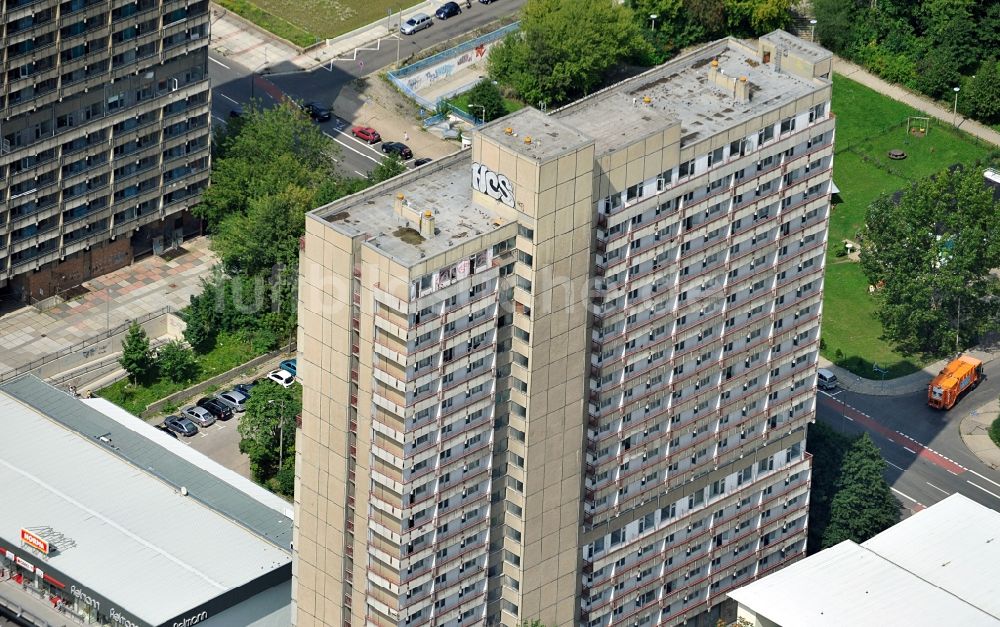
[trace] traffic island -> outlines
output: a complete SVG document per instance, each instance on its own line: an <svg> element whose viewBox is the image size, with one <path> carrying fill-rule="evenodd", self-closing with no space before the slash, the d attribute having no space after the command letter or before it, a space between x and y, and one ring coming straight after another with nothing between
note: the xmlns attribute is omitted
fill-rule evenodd
<svg viewBox="0 0 1000 627"><path fill-rule="evenodd" d="M1000 436L1000 412L1000 400L996 399L972 411L962 419L960 426L960 433L963 441L967 448L985 464L995 469L1000 467Z"/></svg>

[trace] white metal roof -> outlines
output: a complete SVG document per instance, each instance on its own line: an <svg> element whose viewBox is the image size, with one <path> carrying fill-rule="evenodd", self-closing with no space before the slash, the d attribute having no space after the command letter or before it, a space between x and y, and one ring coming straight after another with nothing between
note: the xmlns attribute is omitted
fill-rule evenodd
<svg viewBox="0 0 1000 627"><path fill-rule="evenodd" d="M1000 514L956 494L912 516L861 545L848 540L728 594L737 602L782 627L820 627L824 626L881 627L888 625L961 625L965 627L995 627L1000 624L997 573L1000 555Z"/></svg>
<svg viewBox="0 0 1000 627"><path fill-rule="evenodd" d="M161 479L129 463L96 441L91 441L0 390L0 427L4 444L0 452L0 537L12 542L19 538L21 527L47 526L71 539L76 545L52 555L47 564L123 606L142 620L158 624L289 563L290 555L265 539L197 501L180 493Z"/></svg>

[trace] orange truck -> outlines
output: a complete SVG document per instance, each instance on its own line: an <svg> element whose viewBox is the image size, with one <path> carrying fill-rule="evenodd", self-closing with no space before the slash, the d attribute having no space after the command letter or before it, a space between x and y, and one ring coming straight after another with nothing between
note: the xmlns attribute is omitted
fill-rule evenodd
<svg viewBox="0 0 1000 627"><path fill-rule="evenodd" d="M931 382L928 387L928 404L932 407L946 410L952 408L962 393L976 386L985 376L983 370L983 362L975 358L965 355L961 355L946 366Z"/></svg>

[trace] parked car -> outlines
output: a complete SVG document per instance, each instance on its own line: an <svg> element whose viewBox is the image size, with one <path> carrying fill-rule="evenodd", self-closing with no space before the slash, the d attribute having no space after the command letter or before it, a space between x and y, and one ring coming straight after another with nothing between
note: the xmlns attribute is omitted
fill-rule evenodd
<svg viewBox="0 0 1000 627"><path fill-rule="evenodd" d="M382 152L388 154L395 154L404 160L412 159L413 154L410 148L404 144L399 142L383 142L381 148Z"/></svg>
<svg viewBox="0 0 1000 627"><path fill-rule="evenodd" d="M234 389L217 394L216 398L221 402L229 407L234 411L240 413L244 412L246 408L245 405L249 399L249 395L243 393L236 389Z"/></svg>
<svg viewBox="0 0 1000 627"><path fill-rule="evenodd" d="M237 105L230 109L229 114L229 118L239 118L243 117L244 113L242 106Z"/></svg>
<svg viewBox="0 0 1000 627"><path fill-rule="evenodd" d="M430 158L428 158L424 157L426 158L421 158L414 161L414 167L419 167L426 164L431 162L433 160Z"/></svg>
<svg viewBox="0 0 1000 627"><path fill-rule="evenodd" d="M314 101L303 104L302 108L313 120L321 122L331 120L331 112L328 106Z"/></svg>
<svg viewBox="0 0 1000 627"><path fill-rule="evenodd" d="M187 418L201 427L207 427L215 423L216 419L207 409L197 406L191 406L186 408L182 411L183 416Z"/></svg>
<svg viewBox="0 0 1000 627"><path fill-rule="evenodd" d="M163 424L170 432L188 437L190 437L198 433L198 428L192 421L185 417L173 416L167 416Z"/></svg>
<svg viewBox="0 0 1000 627"><path fill-rule="evenodd" d="M430 27L434 23L431 17L423 13L417 13L403 23L400 28L400 33L407 35L411 35L419 31Z"/></svg>
<svg viewBox="0 0 1000 627"><path fill-rule="evenodd" d="M255 379L255 380L248 382L239 383L234 386L234 390L240 392L245 396L249 398L251 392L256 385L260 383L261 379Z"/></svg>
<svg viewBox="0 0 1000 627"><path fill-rule="evenodd" d="M378 143L381 139L380 134L373 128L365 126L354 126L351 130L352 135L370 144Z"/></svg>
<svg viewBox="0 0 1000 627"><path fill-rule="evenodd" d="M168 427L165 422L155 426L156 429L171 437L175 439L178 437L176 432Z"/></svg>
<svg viewBox="0 0 1000 627"><path fill-rule="evenodd" d="M212 416L218 420L227 420L233 417L233 409L216 398L208 397L203 397L197 401L196 405L207 410Z"/></svg>
<svg viewBox="0 0 1000 627"><path fill-rule="evenodd" d="M460 14L461 10L457 2L450 1L441 6L435 13L436 17L440 19L445 20L449 18Z"/></svg>
<svg viewBox="0 0 1000 627"><path fill-rule="evenodd" d="M288 372L294 376L297 376L297 359L294 358L292 359L285 360L279 363L279 369L284 370Z"/></svg>
<svg viewBox="0 0 1000 627"><path fill-rule="evenodd" d="M294 375L284 370L277 370L270 372L267 376L268 379L286 388L291 387L295 380Z"/></svg>
<svg viewBox="0 0 1000 627"><path fill-rule="evenodd" d="M496 0L480 0L478 1L482 4L491 4L491 3Z"/></svg>
<svg viewBox="0 0 1000 627"><path fill-rule="evenodd" d="M837 388L838 383L836 375L831 371L824 368L818 369L817 382L817 387L822 390L829 390Z"/></svg>

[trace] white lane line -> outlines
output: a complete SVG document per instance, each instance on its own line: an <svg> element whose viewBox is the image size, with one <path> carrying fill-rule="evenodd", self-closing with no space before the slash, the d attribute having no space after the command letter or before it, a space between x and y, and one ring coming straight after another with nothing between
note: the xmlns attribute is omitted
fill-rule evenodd
<svg viewBox="0 0 1000 627"><path fill-rule="evenodd" d="M893 462L886 461L887 464L901 471L905 471L905 469L897 465L892 463Z"/></svg>
<svg viewBox="0 0 1000 627"><path fill-rule="evenodd" d="M946 468L947 471L952 474L956 476L957 476L960 474Z"/></svg>
<svg viewBox="0 0 1000 627"><path fill-rule="evenodd" d="M913 450L908 447L904 446L903 447L904 449L912 454L917 454L916 451Z"/></svg>
<svg viewBox="0 0 1000 627"><path fill-rule="evenodd" d="M1000 487L1000 483L998 483L974 471L970 470L967 471L994 485L998 487Z"/></svg>
<svg viewBox="0 0 1000 627"><path fill-rule="evenodd" d="M228 121L227 120L217 115L213 114L212 113L212 117L219 121L221 123L225 123Z"/></svg>
<svg viewBox="0 0 1000 627"><path fill-rule="evenodd" d="M369 159L375 163L379 163L379 160L352 147L328 133L324 132L324 134L339 144L359 155Z"/></svg>
<svg viewBox="0 0 1000 627"><path fill-rule="evenodd" d="M947 495L951 494L950 493L929 482L924 482L931 487Z"/></svg>
<svg viewBox="0 0 1000 627"><path fill-rule="evenodd" d="M228 70L232 69L230 67L215 59L210 56L209 55L209 60L219 65Z"/></svg>
<svg viewBox="0 0 1000 627"><path fill-rule="evenodd" d="M1000 499L1000 496L993 492L979 485L967 480L966 482L982 491L995 497L996 498Z"/></svg>
<svg viewBox="0 0 1000 627"><path fill-rule="evenodd" d="M366 177L367 175L356 170L355 169L355 173L362 177Z"/></svg>
<svg viewBox="0 0 1000 627"><path fill-rule="evenodd" d="M239 105L240 103L234 99L220 92L217 94L235 104Z"/></svg>
<svg viewBox="0 0 1000 627"><path fill-rule="evenodd" d="M919 503L917 500L909 496L894 488L890 488L892 491L909 500L915 503Z"/></svg>
<svg viewBox="0 0 1000 627"><path fill-rule="evenodd" d="M843 416L848 420L849 420L853 422L854 420L854 419L846 415Z"/></svg>

